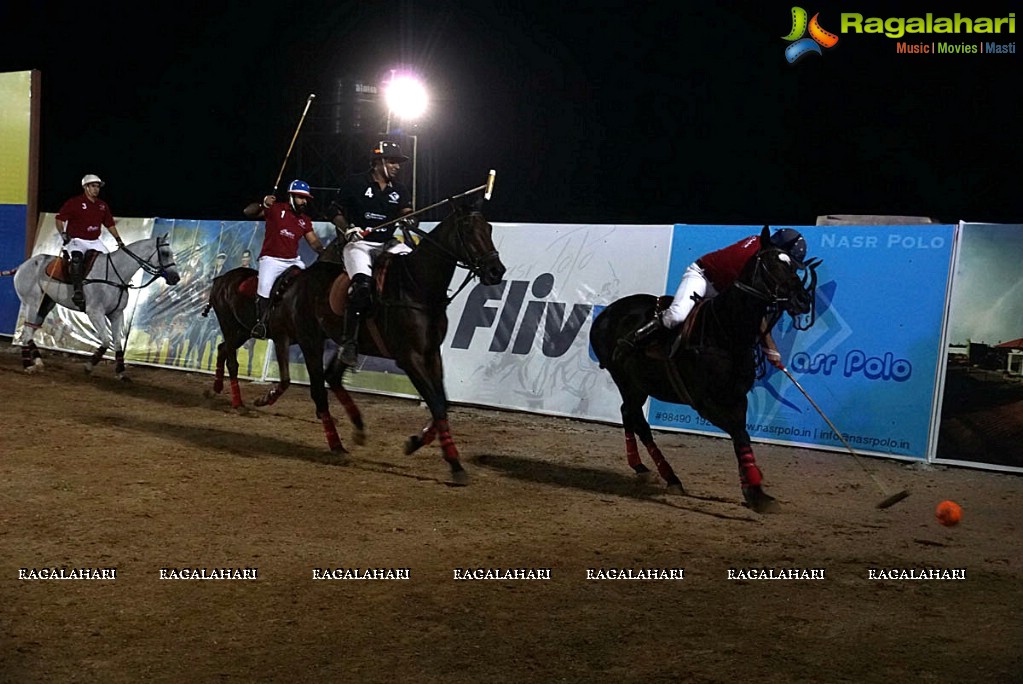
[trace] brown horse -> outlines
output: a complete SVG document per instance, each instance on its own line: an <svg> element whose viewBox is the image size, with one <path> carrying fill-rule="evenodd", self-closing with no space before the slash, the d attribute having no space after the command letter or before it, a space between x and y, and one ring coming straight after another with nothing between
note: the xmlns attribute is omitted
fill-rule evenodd
<svg viewBox="0 0 1023 684"><path fill-rule="evenodd" d="M801 280L789 256L771 245L767 227L762 231L760 252L751 259L735 284L694 310L691 336L672 356L669 352L678 336L664 333L652 350L614 356L617 341L652 317L658 299L652 295L636 294L614 301L595 318L589 340L601 367L609 371L622 397L621 411L628 463L638 475L649 472L640 459L635 438L637 433L669 488L683 492L681 482L656 445L642 408L648 397L677 404L687 404L731 437L739 468L740 482L745 501L752 509L762 513L776 508L775 499L763 491L761 470L757 467L746 425L747 396L764 362L758 353L762 321L776 321L783 311L790 313L801 330L813 325L817 261L808 262L806 276Z"/></svg>
<svg viewBox="0 0 1023 684"><path fill-rule="evenodd" d="M440 348L447 331L448 288L457 266L462 266L486 285L499 284L505 271L492 239L492 227L479 212L459 206L427 234L409 255L381 258L377 268L387 267L377 304L359 326L359 348L364 354L393 359L409 378L431 412L431 420L423 430L405 441L406 455L437 438L456 482L468 481L447 422L447 404ZM347 367L336 354L324 368L323 356L326 339L341 343L344 326L344 299L348 277L341 264L321 260L296 275L274 302L269 319L269 338L273 340L282 379L255 403L269 406L289 387L288 350L293 343L300 346L309 375L310 391L330 449L345 451L329 411L325 380L341 402L356 429L356 444L364 437L362 415L341 382ZM219 347L214 392L222 391L225 363L230 374L233 407L243 406L237 380L237 350L249 337L255 318L255 307L248 283L255 272L250 269L236 269L214 280L209 307L215 310L225 339Z"/></svg>

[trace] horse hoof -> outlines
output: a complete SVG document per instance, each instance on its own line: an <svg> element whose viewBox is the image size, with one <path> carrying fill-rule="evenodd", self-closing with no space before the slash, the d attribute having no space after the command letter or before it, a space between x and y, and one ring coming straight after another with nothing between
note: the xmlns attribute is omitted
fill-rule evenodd
<svg viewBox="0 0 1023 684"><path fill-rule="evenodd" d="M247 406L243 404L237 405L232 407L238 415L249 415L249 410Z"/></svg>
<svg viewBox="0 0 1023 684"><path fill-rule="evenodd" d="M214 381L213 387L212 389L213 393L219 394L222 392L224 385L223 380L218 379Z"/></svg>
<svg viewBox="0 0 1023 684"><path fill-rule="evenodd" d="M256 399L253 402L256 407L262 407L268 405L268 402L262 397L260 397Z"/></svg>
<svg viewBox="0 0 1023 684"><path fill-rule="evenodd" d="M681 483L668 484L666 488L667 493L673 495L682 496L686 495L686 491Z"/></svg>
<svg viewBox="0 0 1023 684"><path fill-rule="evenodd" d="M37 357L36 356L33 360L33 366L40 370L43 368L44 364L41 358Z"/></svg>
<svg viewBox="0 0 1023 684"><path fill-rule="evenodd" d="M780 511L780 506L774 497L769 496L760 486L743 488L743 496L748 506L754 511L761 514L768 513L774 513Z"/></svg>
<svg viewBox="0 0 1023 684"><path fill-rule="evenodd" d="M91 375L92 372L94 367L91 363L86 363L85 365L84 363L84 368L86 375Z"/></svg>
<svg viewBox="0 0 1023 684"><path fill-rule="evenodd" d="M464 470L453 471L451 475L451 484L454 486L467 486L470 481L468 472Z"/></svg>
<svg viewBox="0 0 1023 684"><path fill-rule="evenodd" d="M651 483L656 482L658 478L657 474L652 471L648 470L642 471L636 471L636 480L641 483Z"/></svg>
<svg viewBox="0 0 1023 684"><path fill-rule="evenodd" d="M349 453L348 451L340 441L335 444L329 444L329 448L332 453L344 455Z"/></svg>
<svg viewBox="0 0 1023 684"><path fill-rule="evenodd" d="M127 374L121 373L116 375L116 378L120 381L124 383L131 383L132 380Z"/></svg>
<svg viewBox="0 0 1023 684"><path fill-rule="evenodd" d="M405 442L403 450L405 455L410 455L420 448L422 445L422 439L417 435L408 438Z"/></svg>
<svg viewBox="0 0 1023 684"><path fill-rule="evenodd" d="M25 373L30 374L34 374L40 371L40 368L34 365L29 365L31 366L26 366L24 369Z"/></svg>
<svg viewBox="0 0 1023 684"><path fill-rule="evenodd" d="M361 446L365 445L367 440L366 434L364 429L356 429L353 433L353 440L356 445Z"/></svg>

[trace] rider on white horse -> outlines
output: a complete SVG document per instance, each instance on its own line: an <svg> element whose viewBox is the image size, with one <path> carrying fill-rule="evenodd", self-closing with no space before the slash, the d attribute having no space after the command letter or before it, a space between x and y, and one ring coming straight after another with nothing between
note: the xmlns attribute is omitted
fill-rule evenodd
<svg viewBox="0 0 1023 684"><path fill-rule="evenodd" d="M108 204L98 198L100 189L105 183L95 174L86 174L81 181L83 194L68 199L55 216L56 228L63 242L65 251L70 255L70 270L74 291L72 299L76 307L84 311L85 307L85 298L82 285L84 278L84 255L89 249L105 253L109 251L100 238L101 226L105 226L115 239L119 247L124 246Z"/></svg>

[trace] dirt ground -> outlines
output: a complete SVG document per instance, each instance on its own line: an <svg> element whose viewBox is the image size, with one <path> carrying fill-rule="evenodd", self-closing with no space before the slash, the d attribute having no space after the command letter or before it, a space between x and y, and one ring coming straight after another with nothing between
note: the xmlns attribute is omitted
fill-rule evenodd
<svg viewBox="0 0 1023 684"><path fill-rule="evenodd" d="M314 682L1023 682L1023 542L1017 510L1023 489L1021 477L969 469L920 467L864 457L863 461L891 491L908 487L912 496L889 510L876 510L883 493L850 455L758 444L757 456L782 512L761 517L741 505L731 445L721 439L662 433L660 444L689 490L686 496L669 496L660 484L639 482L626 467L622 435L615 426L455 406L450 423L473 482L452 488L436 445L407 458L401 442L424 425L428 414L417 402L357 393L368 426L368 443L355 447L341 408L335 409L348 457L329 453L305 386L294 386L276 406L239 415L225 396L204 399L210 376L135 366L132 384L118 383L108 362L87 378L79 358L45 353L45 372L28 377L8 340L0 340L0 682ZM21 568L116 568L116 581L20 580ZM161 568L258 568L257 580L160 580ZM409 568L409 580L313 580L317 568ZM550 580L454 580L456 569L550 568ZM587 570L684 568L684 580L587 580ZM730 569L825 569L824 580L729 580ZM869 570L918 570L922 568L965 569L966 580L869 580ZM953 529L937 525L932 510L944 498L961 503L965 518ZM266 385L243 384L249 405Z"/></svg>

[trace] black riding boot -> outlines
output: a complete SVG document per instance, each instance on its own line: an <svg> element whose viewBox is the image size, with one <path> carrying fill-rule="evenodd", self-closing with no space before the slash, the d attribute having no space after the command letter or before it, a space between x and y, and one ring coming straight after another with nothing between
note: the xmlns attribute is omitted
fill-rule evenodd
<svg viewBox="0 0 1023 684"><path fill-rule="evenodd" d="M270 308L270 299L257 295L255 304L256 306L256 322L251 332L252 336L261 339L267 338L267 320Z"/></svg>
<svg viewBox="0 0 1023 684"><path fill-rule="evenodd" d="M625 354L630 353L639 348L653 337L658 332L663 329L663 325L659 316L655 315L653 319L619 339L613 354L613 359L617 361Z"/></svg>
<svg viewBox="0 0 1023 684"><path fill-rule="evenodd" d="M82 252L76 251L71 253L70 268L70 274L74 291L72 296L72 300L76 307L84 311L86 302L83 288L84 272L83 274L84 262L84 256Z"/></svg>
<svg viewBox="0 0 1023 684"><path fill-rule="evenodd" d="M347 366L353 367L357 365L358 357L358 353L357 342L361 315L350 308L346 310L344 318L344 328L342 340L339 350L339 359Z"/></svg>
<svg viewBox="0 0 1023 684"><path fill-rule="evenodd" d="M372 288L373 282L371 276L363 274L355 274L352 279L345 315L343 336L339 355L342 362L349 366L355 366L357 362L357 343L360 319L370 308L372 301Z"/></svg>

